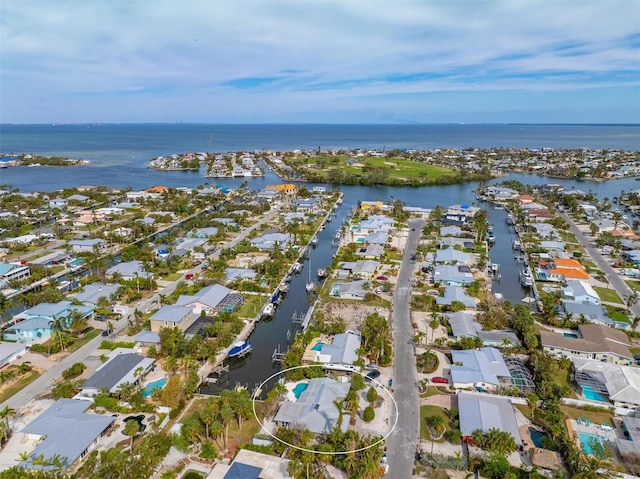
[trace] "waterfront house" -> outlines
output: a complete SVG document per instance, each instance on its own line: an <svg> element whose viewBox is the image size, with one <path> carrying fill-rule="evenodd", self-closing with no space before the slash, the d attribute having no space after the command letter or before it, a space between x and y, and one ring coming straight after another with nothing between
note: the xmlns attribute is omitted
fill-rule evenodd
<svg viewBox="0 0 640 479"><path fill-rule="evenodd" d="M297 212L314 213L318 212L320 210L320 206L316 199L312 198L299 198L294 201L294 207Z"/></svg>
<svg viewBox="0 0 640 479"><path fill-rule="evenodd" d="M96 414L86 413L92 402L73 399L62 398L58 400L21 430L26 437L23 443L36 443L37 447L32 451L28 451L29 455L26 460L22 460L17 464L24 469L55 470L54 460L59 457L64 463L64 469L69 469L80 459L84 457L92 450L96 448L100 440L110 429L116 418L108 414ZM39 463L34 463L37 458Z"/></svg>
<svg viewBox="0 0 640 479"><path fill-rule="evenodd" d="M439 305L443 305L450 306L454 302L458 302L464 304L464 306L471 309L475 309L479 301L477 298L469 296L463 288L459 286L450 285L446 287L442 297L437 297L435 302Z"/></svg>
<svg viewBox="0 0 640 479"><path fill-rule="evenodd" d="M565 252L566 245L567 244L561 241L542 240L539 245L541 249L547 252Z"/></svg>
<svg viewBox="0 0 640 479"><path fill-rule="evenodd" d="M467 253L452 248L446 249L438 249L435 254L435 260L436 264L456 264L469 265L471 261L471 255Z"/></svg>
<svg viewBox="0 0 640 479"><path fill-rule="evenodd" d="M598 360L573 357L573 379L582 389L583 394L587 391L588 399L601 401L608 400L616 407L620 407L637 410L640 406L640 368L634 366L614 364Z"/></svg>
<svg viewBox="0 0 640 479"><path fill-rule="evenodd" d="M234 259L227 260L227 264L231 267L242 268L248 268L251 266L258 265L270 259L270 254L266 252L249 252L247 253L238 253Z"/></svg>
<svg viewBox="0 0 640 479"><path fill-rule="evenodd" d="M597 305L602 304L598 294L588 282L581 280L572 280L567 282L566 286L561 288L561 296L565 299L578 302L590 302Z"/></svg>
<svg viewBox="0 0 640 479"><path fill-rule="evenodd" d="M101 297L106 297L110 302L115 296L119 288L119 285L113 284L106 284L99 282L98 282L85 285L81 292L76 295L75 299L83 303L95 306L97 304Z"/></svg>
<svg viewBox="0 0 640 479"><path fill-rule="evenodd" d="M609 326L613 326L614 322L608 315L606 308L599 304L588 301L574 301L564 299L561 304L563 314L575 323L584 319L592 323L597 323Z"/></svg>
<svg viewBox="0 0 640 479"><path fill-rule="evenodd" d="M373 260L358 260L354 262L345 262L340 265L340 269L344 270L349 271L351 275L355 278L372 278L375 274L376 270L380 267L380 262Z"/></svg>
<svg viewBox="0 0 640 479"><path fill-rule="evenodd" d="M330 342L322 338L317 338L308 345L302 357L302 364L311 364L316 363L329 364L339 364L352 365L359 359L358 350L361 345L361 337L359 332L349 331L344 333L336 334Z"/></svg>
<svg viewBox="0 0 640 479"><path fill-rule="evenodd" d="M542 223L533 223L531 226L535 231L536 236L542 240L558 240L561 238L554 226L548 223L540 222Z"/></svg>
<svg viewBox="0 0 640 479"><path fill-rule="evenodd" d="M295 402L285 401L280 407L274 418L274 422L279 426L290 427L302 426L316 434L329 434L336 426L344 432L348 429L349 415L340 413L335 402L344 400L350 389L350 382L340 382L326 377L324 378L314 378L309 380L306 388L300 395ZM342 418L342 424L337 422Z"/></svg>
<svg viewBox="0 0 640 479"><path fill-rule="evenodd" d="M348 299L363 300L368 292L364 288L366 281L361 279L362 280L357 280L348 282L342 281L336 281L331 285L330 296L341 299Z"/></svg>
<svg viewBox="0 0 640 479"><path fill-rule="evenodd" d="M461 286L473 283L475 279L467 266L461 265L436 265L434 273L434 283L452 286Z"/></svg>
<svg viewBox="0 0 640 479"><path fill-rule="evenodd" d="M458 341L465 337L476 337L481 340L483 346L503 348L508 347L520 346L521 342L513 332L496 330L492 331L485 331L482 325L475 321L475 315L462 311L446 314L451 327L454 340Z"/></svg>
<svg viewBox="0 0 640 479"><path fill-rule="evenodd" d="M472 437L475 432L480 430L486 433L492 429L496 429L509 433L514 439L516 445L521 445L522 443L516 418L514 407L509 399L499 397L459 391L457 394L457 399L459 415L460 431L463 442L472 443Z"/></svg>
<svg viewBox="0 0 640 479"><path fill-rule="evenodd" d="M363 244L368 245L384 245L389 241L389 236L387 233L379 231L368 235L363 238Z"/></svg>
<svg viewBox="0 0 640 479"><path fill-rule="evenodd" d="M285 194L289 196L295 195L297 192L297 187L293 184L280 184L276 185L267 185L266 189L274 189Z"/></svg>
<svg viewBox="0 0 640 479"><path fill-rule="evenodd" d="M154 358L149 358L136 354L132 349L124 348L117 348L109 353L107 361L101 364L96 371L85 380L81 387L81 395L88 398L93 398L99 393L102 388L112 393L116 393L121 386L126 383L137 385L153 367L155 362Z"/></svg>
<svg viewBox="0 0 640 479"><path fill-rule="evenodd" d="M484 195L493 200L499 202L503 202L514 199L519 195L519 192L513 189L504 187L493 186L489 186L483 191Z"/></svg>
<svg viewBox="0 0 640 479"><path fill-rule="evenodd" d="M633 355L629 349L630 343L626 334L611 327L599 324L579 324L576 331L568 333L559 333L554 331L540 330L540 343L543 350L557 357L564 356L571 358L576 358L594 359L599 361L630 365L634 362Z"/></svg>
<svg viewBox="0 0 640 479"><path fill-rule="evenodd" d="M181 295L176 302L177 305L190 307L196 315L201 315L203 310L207 315L211 315L216 312L232 312L243 303L243 297L240 293L235 293L230 289L219 284L213 284L202 289L193 295Z"/></svg>
<svg viewBox="0 0 640 479"><path fill-rule="evenodd" d="M221 461L217 462L207 477L209 479L294 479L289 475L288 470L290 460L282 457L256 452L246 449L240 449L229 465ZM254 438L254 444L259 444L256 438Z"/></svg>
<svg viewBox="0 0 640 479"><path fill-rule="evenodd" d="M365 259L376 259L381 257L384 253L384 246L377 244L369 244L364 248L360 248L355 252L355 256L363 257Z"/></svg>
<svg viewBox="0 0 640 479"><path fill-rule="evenodd" d="M474 250L475 246L475 242L471 239L452 237L444 237L438 239L438 249L452 249L459 248L471 250Z"/></svg>
<svg viewBox="0 0 640 479"><path fill-rule="evenodd" d="M105 240L99 239L82 239L80 240L72 240L67 243L71 248L73 253L80 253L84 252L95 253L99 254L105 251L109 244Z"/></svg>
<svg viewBox="0 0 640 479"><path fill-rule="evenodd" d="M541 281L559 282L563 282L570 279L588 279L589 275L586 270L577 260L561 258L555 258L550 262L544 261L540 261L536 270L537 279Z"/></svg>
<svg viewBox="0 0 640 479"><path fill-rule="evenodd" d="M502 355L498 349L491 347L483 347L479 349L469 350L451 350L452 364L450 368L450 372L453 386L457 389L477 389L483 391L499 389L503 385L511 385L511 374Z"/></svg>
<svg viewBox="0 0 640 479"><path fill-rule="evenodd" d="M209 241L207 238L193 237L186 238L178 238L175 243L174 247L172 249L172 253L179 257L191 255L198 249L207 249L206 247Z"/></svg>
<svg viewBox="0 0 640 479"><path fill-rule="evenodd" d="M230 267L225 269L224 271L227 282L231 282L237 280L255 280L257 276L257 272L255 270L246 268L234 268Z"/></svg>
<svg viewBox="0 0 640 479"><path fill-rule="evenodd" d="M441 226L440 229L440 233L439 231L441 237L447 237L449 236L454 237L458 237L462 236L467 233L458 226L454 225L450 225L448 226Z"/></svg>
<svg viewBox="0 0 640 479"><path fill-rule="evenodd" d="M11 263L0 263L0 289L4 289L13 281L21 281L29 277L31 275L29 266L19 264Z"/></svg>
<svg viewBox="0 0 640 479"><path fill-rule="evenodd" d="M55 199L51 199L49 202L49 207L52 209L62 209L66 208L66 207L68 203L67 199L61 198L57 198Z"/></svg>
<svg viewBox="0 0 640 479"><path fill-rule="evenodd" d="M273 249L277 244L280 249L286 249L292 241L293 239L291 235L283 233L266 233L259 237L251 239L250 241L252 245L262 250L269 249Z"/></svg>
<svg viewBox="0 0 640 479"><path fill-rule="evenodd" d="M166 305L161 308L149 318L151 326L151 331L156 332L163 328L178 328L182 330L186 329L191 323L195 316L193 308L185 305Z"/></svg>
<svg viewBox="0 0 640 479"><path fill-rule="evenodd" d="M199 228L194 231L187 232L187 237L191 238L195 238L208 239L217 235L219 231L217 227L208 227L204 228Z"/></svg>

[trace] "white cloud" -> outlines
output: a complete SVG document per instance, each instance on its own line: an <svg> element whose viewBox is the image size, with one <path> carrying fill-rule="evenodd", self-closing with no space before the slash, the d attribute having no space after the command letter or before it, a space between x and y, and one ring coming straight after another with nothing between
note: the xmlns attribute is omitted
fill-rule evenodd
<svg viewBox="0 0 640 479"><path fill-rule="evenodd" d="M247 122L257 115L267 122L270 114L278 120L304 112L312 122L314 110L325 108L339 117L386 109L396 94L414 94L417 102L424 93L463 91L479 95L488 91L545 91L551 103L568 89L593 90L593 95L607 91L617 101L616 89L638 88L640 29L640 3L635 0L602 1L398 1L279 0L189 1L51 1L0 2L0 87L3 100L0 121L91 121L92 113L104 115L95 121L118 121L119 116L141 116L134 108L146 108L146 120L199 119L212 115L211 121L223 121L231 115L241 121L244 109ZM240 90L226 84L255 77L280 79L251 87L248 79ZM640 117L638 105L631 102L626 113Z"/></svg>

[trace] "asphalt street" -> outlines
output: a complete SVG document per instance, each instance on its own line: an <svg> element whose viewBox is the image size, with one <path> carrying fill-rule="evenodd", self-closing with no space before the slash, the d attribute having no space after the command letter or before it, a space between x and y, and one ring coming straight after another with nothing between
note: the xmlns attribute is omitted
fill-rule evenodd
<svg viewBox="0 0 640 479"><path fill-rule="evenodd" d="M392 321L394 354L393 394L398 406L398 419L396 427L387 440L387 454L389 465L388 477L399 478L412 478L415 455L419 447L419 428L420 424L419 401L415 355L415 348L413 340L414 332L412 325L410 311L411 291L414 269L414 258L422 229L424 225L424 220L409 220L410 230L397 280L396 287L394 293Z"/></svg>

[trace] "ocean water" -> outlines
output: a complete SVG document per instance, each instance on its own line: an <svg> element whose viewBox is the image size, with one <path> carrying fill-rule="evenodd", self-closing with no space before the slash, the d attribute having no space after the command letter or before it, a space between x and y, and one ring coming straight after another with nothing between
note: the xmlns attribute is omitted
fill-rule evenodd
<svg viewBox="0 0 640 479"><path fill-rule="evenodd" d="M307 125L271 124L267 125L182 124L0 125L0 156L15 153L33 153L48 156L56 155L91 160L91 165L71 168L33 168L19 167L0 170L0 183L25 191L48 191L66 187L94 185L141 188L159 184L171 186L196 186L207 182L203 172L159 172L145 168L145 164L154 157L189 152L223 152L249 150L288 151L298 149L354 148L387 150L396 149L410 149L515 147L520 148L580 148L640 150L640 125ZM251 187L262 187L260 180L251 180ZM235 186L233 181L224 184Z"/></svg>

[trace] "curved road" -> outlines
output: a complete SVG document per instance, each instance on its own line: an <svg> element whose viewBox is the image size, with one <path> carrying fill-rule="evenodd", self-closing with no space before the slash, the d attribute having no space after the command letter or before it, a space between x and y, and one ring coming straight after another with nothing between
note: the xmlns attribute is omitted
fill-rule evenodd
<svg viewBox="0 0 640 479"><path fill-rule="evenodd" d="M398 407L398 421L396 427L387 440L387 454L389 465L389 477L401 479L412 477L415 457L419 447L419 428L420 424L419 401L417 382L417 373L413 340L414 334L410 312L411 290L414 268L414 257L425 221L414 219L409 221L410 230L397 280L393 302L393 324L394 364L393 391Z"/></svg>

